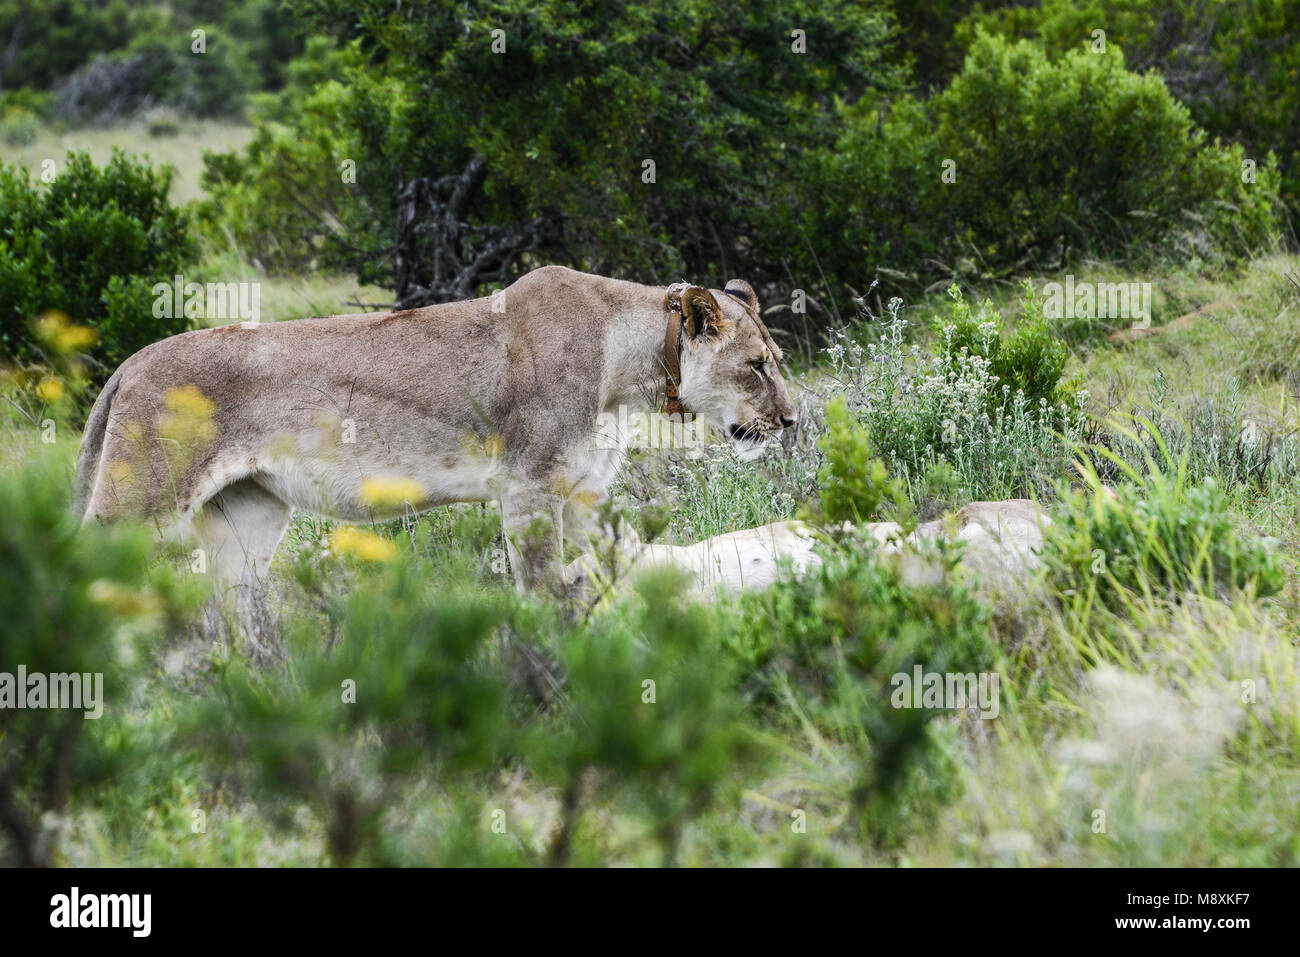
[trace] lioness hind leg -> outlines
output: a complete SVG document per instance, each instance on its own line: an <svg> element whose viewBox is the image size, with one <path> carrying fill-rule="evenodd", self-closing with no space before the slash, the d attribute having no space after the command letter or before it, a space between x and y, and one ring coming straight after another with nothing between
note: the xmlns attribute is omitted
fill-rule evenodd
<svg viewBox="0 0 1300 957"><path fill-rule="evenodd" d="M292 512L291 507L251 479L243 479L224 488L207 502L195 517L193 526L207 555L219 599L234 600L238 621L249 643L253 660L266 660L278 654L274 627L266 605L267 578L274 554L288 526Z"/></svg>

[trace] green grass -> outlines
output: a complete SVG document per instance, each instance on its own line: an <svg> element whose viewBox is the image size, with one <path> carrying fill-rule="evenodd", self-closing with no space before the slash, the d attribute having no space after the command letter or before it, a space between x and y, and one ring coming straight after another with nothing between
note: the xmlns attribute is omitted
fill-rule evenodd
<svg viewBox="0 0 1300 957"><path fill-rule="evenodd" d="M171 190L171 201L182 204L204 196L200 180L203 169L202 154L204 150L223 152L242 148L252 137L253 127L241 122L177 120L177 132L169 135L152 135L144 119L118 126L99 128L57 129L42 125L32 143L17 145L0 140L0 163L25 165L39 176L44 160L55 160L56 172L69 150L88 152L98 166L110 159L114 146L133 154L149 156L155 164L168 164L177 171Z"/></svg>

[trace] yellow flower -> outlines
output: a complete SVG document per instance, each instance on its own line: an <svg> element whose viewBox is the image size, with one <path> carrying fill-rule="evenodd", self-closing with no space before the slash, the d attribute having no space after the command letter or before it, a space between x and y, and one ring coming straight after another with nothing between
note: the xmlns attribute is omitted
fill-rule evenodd
<svg viewBox="0 0 1300 957"><path fill-rule="evenodd" d="M203 418L210 418L215 410L215 405L195 385L186 385L170 390L165 397L165 403L168 409L177 414L185 414Z"/></svg>
<svg viewBox="0 0 1300 957"><path fill-rule="evenodd" d="M38 397L47 404L55 404L63 398L64 392L64 385L57 377L47 376L38 383L35 390Z"/></svg>
<svg viewBox="0 0 1300 957"><path fill-rule="evenodd" d="M88 596L92 602L109 607L119 615L132 617L157 611L160 605L157 596L147 590L137 592L119 583L104 579L97 579L89 585Z"/></svg>
<svg viewBox="0 0 1300 957"><path fill-rule="evenodd" d="M83 351L95 343L97 336L96 332L89 327L70 323L66 315L56 310L51 310L43 314L36 322L36 330L39 337L51 345L54 350L61 353Z"/></svg>
<svg viewBox="0 0 1300 957"><path fill-rule="evenodd" d="M373 507L390 507L421 503L425 498L425 492L420 483L411 478L389 477L364 477L361 483L360 498L365 505Z"/></svg>
<svg viewBox="0 0 1300 957"><path fill-rule="evenodd" d="M54 347L64 353L84 351L94 344L97 339L97 333L90 327L78 325L71 325L60 331L54 340Z"/></svg>
<svg viewBox="0 0 1300 957"><path fill-rule="evenodd" d="M216 405L195 386L187 385L167 391L164 400L167 411L159 423L159 431L161 435L182 444L197 443L206 444L216 437L216 429L212 421Z"/></svg>
<svg viewBox="0 0 1300 957"><path fill-rule="evenodd" d="M48 310L40 315L35 322L35 331L40 338L48 342L53 340L60 330L68 325L68 316L59 310Z"/></svg>
<svg viewBox="0 0 1300 957"><path fill-rule="evenodd" d="M386 539L367 529L350 526L345 526L334 531L330 537L330 550L337 555L349 555L366 561L375 562L387 561L395 557L398 549L391 540Z"/></svg>

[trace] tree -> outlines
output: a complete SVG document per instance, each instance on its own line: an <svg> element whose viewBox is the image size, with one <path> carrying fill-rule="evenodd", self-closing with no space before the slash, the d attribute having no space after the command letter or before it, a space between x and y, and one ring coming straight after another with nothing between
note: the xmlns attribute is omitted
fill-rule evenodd
<svg viewBox="0 0 1300 957"><path fill-rule="evenodd" d="M456 299L550 256L584 268L644 280L684 276L717 282L741 272L759 285L785 280L784 251L804 242L793 227L797 205L807 201L803 153L832 141L835 98L875 95L898 86L902 73L890 63L891 22L882 4L673 0L665 3L590 4L576 0L477 0L467 3L435 2L397 11L380 0L296 0L290 4L300 22L355 46L362 58L340 78L336 115L355 154L358 171L333 229L320 223L324 264L357 271L366 282L391 278L401 306ZM339 156L319 156L298 184L306 195Z"/></svg>

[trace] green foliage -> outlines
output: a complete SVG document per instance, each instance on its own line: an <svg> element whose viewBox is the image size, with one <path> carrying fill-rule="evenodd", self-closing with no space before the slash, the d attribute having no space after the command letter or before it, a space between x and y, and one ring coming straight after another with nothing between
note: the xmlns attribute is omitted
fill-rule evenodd
<svg viewBox="0 0 1300 957"><path fill-rule="evenodd" d="M156 319L153 315L152 283L171 280L194 253L185 216L167 200L171 174L167 167L157 171L117 151L104 167L96 167L86 153L69 153L63 169L49 186L33 184L26 170L10 167L0 168L0 345L8 356L26 361L39 355L39 347L29 328L29 322L47 310L56 310L96 329L100 338L90 355L106 366L114 366L148 343L186 328L187 318Z"/></svg>
<svg viewBox="0 0 1300 957"><path fill-rule="evenodd" d="M643 576L635 595L585 629L578 629L560 640L558 654L566 672L565 698L568 706L561 727L540 727L525 752L543 777L561 788L564 819L549 852L551 863L565 863L582 804L595 796L588 787L623 806L641 809L662 849L664 865L676 863L683 827L719 799L730 778L757 757L756 743L740 722L745 702L735 691L735 675L720 651L717 616L705 606L681 601L679 575Z"/></svg>
<svg viewBox="0 0 1300 957"><path fill-rule="evenodd" d="M1100 54L1077 48L1054 60L1033 44L980 33L971 41L963 68L928 100L895 94L902 68L885 66L892 26L883 10L796 10L749 4L715 30L716 10L683 0L650 14L638 4L592 17L557 0L524 19L511 3L486 4L473 23L502 23L508 54L490 54L491 36L456 29L460 16L435 3L400 20L345 12L335 3L303 4L307 20L347 41L335 48L318 36L290 69L284 94L259 104L259 133L242 156L211 160L204 230L218 242L229 240L269 269L355 269L363 281L391 282L398 192L420 177L432 183L431 226L416 231L402 258L431 290L487 248L512 250L455 295L500 281L529 263L553 258L596 271L649 280L673 273L718 283L737 261L759 286L822 288L810 301L823 325L845 288L860 290L878 270L912 291L936 275L998 276L1098 256L1124 259L1237 257L1270 245L1278 238L1277 173L1268 155L1256 155L1257 181L1242 182L1243 149L1210 141L1158 77L1128 70L1117 45ZM817 41L808 60L773 42L791 16ZM901 12L947 35L955 12L942 6ZM453 211L454 190L477 156L487 172ZM486 96L503 81L534 91L530 101ZM638 157L655 161L655 182L642 182ZM341 175L344 161L361 159L354 184ZM464 219L465 226L448 234L439 216ZM685 36L688 56L658 39ZM919 54L932 39L911 35L908 48ZM565 24L584 22L580 44ZM813 57L827 69L800 69Z"/></svg>
<svg viewBox="0 0 1300 957"><path fill-rule="evenodd" d="M211 50L197 53L188 46L190 31L169 26L136 35L127 47L110 55L98 56L58 86L50 112L58 120L72 124L104 124L126 120L139 113L164 104L192 116L238 115L253 73L237 46L219 43L215 36ZM213 32L211 27L195 26Z"/></svg>
<svg viewBox="0 0 1300 957"><path fill-rule="evenodd" d="M1300 131L1293 119L1300 111L1300 46L1294 42L1296 23L1300 21L1300 2L1284 0L1262 3L1240 0L1047 0L1034 7L1018 6L974 14L955 31L959 43L969 42L979 28L1014 37L1029 37L1055 59L1094 44L1093 31L1104 27L1106 45L1120 47L1136 72L1157 71L1175 96L1189 108L1193 120L1212 135L1241 143L1256 161L1274 152L1281 172L1280 194L1294 215L1300 208Z"/></svg>
<svg viewBox="0 0 1300 957"><path fill-rule="evenodd" d="M9 95L53 91L47 99L50 114L65 122L102 122L125 118L142 109L164 105L194 116L238 115L250 90L276 90L283 84L285 64L303 48L292 20L276 0L182 0L164 5L131 3L124 0L5 0L0 3L0 34L9 46L0 71L0 85ZM204 30L202 51L194 50L196 29Z"/></svg>
<svg viewBox="0 0 1300 957"><path fill-rule="evenodd" d="M891 480L883 462L874 456L869 434L852 417L843 396L837 396L827 403L825 410L826 430L817 442L823 457L818 476L821 514L827 523L875 521L886 506L900 507L905 500L905 493L897 481Z"/></svg>
<svg viewBox="0 0 1300 957"><path fill-rule="evenodd" d="M88 61L96 53L115 49L125 44L131 35L133 20L129 0L4 0L0 5L0 34L11 48L0 71L0 86L7 90L23 85L38 89L48 89L59 79L66 76Z"/></svg>
<svg viewBox="0 0 1300 957"><path fill-rule="evenodd" d="M999 317L986 300L975 313L956 285L950 286L950 316L939 330L944 342L940 355L951 371L956 371L963 358L977 356L988 361L988 370L1001 388L1013 395L1022 393L1029 408L1035 410L1043 404L1054 406L1071 401L1074 391L1063 377L1068 358L1068 349L1055 335L1044 315L1031 282L1025 281L1020 304L1023 317L1010 337L1004 335ZM992 406L991 413L1005 403L995 394L989 396Z"/></svg>
<svg viewBox="0 0 1300 957"><path fill-rule="evenodd" d="M1261 420L1247 405L1240 382L1230 378L1219 393L1197 396L1176 406L1172 399L1169 377L1160 369L1151 382L1147 401L1135 404L1123 414L1135 427L1108 431L1096 443L1081 450L1091 467L1108 483L1128 481L1127 469L1144 470L1168 457L1178 462L1192 485L1211 479L1227 492L1260 491L1288 481L1300 471L1300 436ZM1274 347L1279 338L1274 327Z"/></svg>
<svg viewBox="0 0 1300 957"><path fill-rule="evenodd" d="M915 85L923 91L943 86L961 68L965 45L954 41L954 34L971 13L971 4L965 0L896 0L892 6L899 25L898 46L911 57L910 69ZM984 10L1000 8L1013 0L987 0L979 5Z"/></svg>
<svg viewBox="0 0 1300 957"><path fill-rule="evenodd" d="M786 721L798 723L811 746L835 750L834 761L844 763L840 784L860 833L881 846L898 842L909 829L919 827L956 793L958 777L936 728L942 712L932 708L895 707L891 700L896 675L912 676L916 664L926 672L966 674L991 671L999 658L989 638L987 609L950 576L957 557L945 551L921 556L933 569L927 584L909 583L902 560L876 555L873 539L852 535L830 551L823 566L797 583L781 583L761 593L746 595L741 606L745 621L731 644L744 666L762 681L760 701L781 709Z"/></svg>
<svg viewBox="0 0 1300 957"><path fill-rule="evenodd" d="M6 682L17 683L20 666L29 678L27 688L0 687L0 696L8 697L0 712L0 856L25 865L48 865L54 852L42 818L46 812L62 812L70 800L83 798L143 757L128 729L143 657L161 633L174 629L192 604L192 594L164 569L151 569L154 548L146 529L81 528L68 506L62 464L47 454L22 470L0 472L0 569L0 669ZM77 676L81 691L80 707L53 708L54 675ZM43 707L33 703L31 679L38 674L48 679ZM25 692L27 707L19 707L11 695Z"/></svg>
<svg viewBox="0 0 1300 957"><path fill-rule="evenodd" d="M862 262L913 276L958 271L992 275L1062 264L1077 255L1134 257L1157 245L1178 256L1244 255L1275 242L1277 177L1269 162L1261 156L1257 183L1242 183L1241 150L1208 142L1157 76L1127 72L1121 53L1075 51L1053 62L1033 44L980 35L972 45L962 70L943 91L924 104L903 97L884 111L867 102L845 108L843 131L835 149L820 155L820 193L826 201L809 210L809 232L834 237L839 246L821 259L834 274L864 281Z"/></svg>
<svg viewBox="0 0 1300 957"><path fill-rule="evenodd" d="M467 765L491 766L504 740L506 711L503 682L484 666L484 651L495 629L506 620L510 608L498 595L429 589L436 572L420 562L396 562L373 575L336 610L338 638L333 648L321 644L318 633L303 635L296 645L292 671L263 673L235 660L221 668L219 691L196 700L181 721L180 738L202 756L210 771L244 777L272 806L286 799L308 802L326 824L329 850L334 863L384 863L394 851L383 843L383 810L415 776L434 768L449 774Z"/></svg>
<svg viewBox="0 0 1300 957"><path fill-rule="evenodd" d="M330 857L338 864L419 862L401 847L402 827L386 817L388 807L405 802L431 773L463 814L474 816L470 795L487 784L496 768L510 766L557 786L563 795L561 827L535 856L520 846L505 856L513 863L570 862L584 812L598 800L645 821L666 862L675 862L684 824L719 800L733 772L757 755L756 745L738 723L745 701L735 693L733 675L708 649L716 643L716 616L707 606L683 604L676 578L649 578L632 597L587 624L558 617L550 606L471 583L473 564L463 543L460 558L436 563L404 554L380 566L355 569L355 584L343 599L324 597L330 640L322 643L320 625L302 619L291 626L292 668L261 673L236 660L220 665L218 683L185 708L178 733L185 747L215 778L245 781L274 816L304 801L324 824ZM428 850L439 864L503 862L501 844L479 823L462 841L440 836ZM522 699L509 662L537 662L554 657L555 712L535 722L535 702Z"/></svg>
<svg viewBox="0 0 1300 957"><path fill-rule="evenodd" d="M1196 485L1187 481L1186 459L1175 460L1166 453L1163 467L1150 460L1143 476L1127 468L1129 481L1113 492L1103 486L1094 471L1087 471L1091 491L1067 494L1046 542L1043 557L1049 580L1070 606L1087 608L1095 603L1115 611L1138 594L1173 599L1187 593L1228 598L1247 588L1260 597L1278 592L1286 581L1283 567L1276 553L1262 538L1237 530L1222 488L1212 477Z"/></svg>
<svg viewBox="0 0 1300 957"><path fill-rule="evenodd" d="M387 4L313 0L289 5L302 22L373 52L334 77L333 117L311 107L298 91L276 117L292 126L283 143L267 123L250 155L249 201L287 220L294 205L328 186L332 197L310 234L325 242L325 264L357 270L363 280L390 279L397 190L419 176L440 184L441 203L474 155L484 157L487 176L464 211L471 248L508 238L539 217L555 227L532 252L590 270L649 280L673 272L718 285L742 262L751 281L786 278L782 258L798 240L789 215L806 183L805 151L833 141L833 95L852 88L875 97L901 74L888 60L889 27L882 12L857 3L700 2L696 0L593 6L573 0L495 0L468 4L429 3L390 18ZM270 181L259 178L260 158L273 147L309 161L285 166ZM359 160L356 184L343 184L337 166L346 156ZM418 261L433 264L438 236L420 236ZM808 55L792 53L790 33L796 23L809 37ZM493 54L491 29L505 30L507 54ZM644 159L655 162L655 182L642 182ZM528 97L502 97L502 87L529 91ZM323 141L329 148L292 147Z"/></svg>

